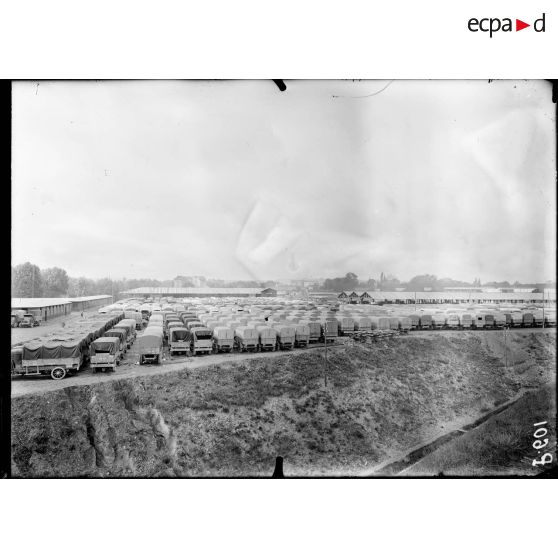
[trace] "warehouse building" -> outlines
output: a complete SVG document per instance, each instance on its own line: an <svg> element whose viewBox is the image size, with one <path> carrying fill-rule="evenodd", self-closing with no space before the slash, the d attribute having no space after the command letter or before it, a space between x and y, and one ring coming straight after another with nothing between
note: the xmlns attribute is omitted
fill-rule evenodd
<svg viewBox="0 0 558 558"><path fill-rule="evenodd" d="M18 310L22 310L27 313L32 313L43 321L48 321L48 319L64 315L70 314L72 310L72 304L69 299L57 298L12 298L11 307L13 311Z"/></svg>
<svg viewBox="0 0 558 558"><path fill-rule="evenodd" d="M17 310L22 310L27 313L32 313L43 321L48 321L48 319L70 314L73 311L82 311L86 309L112 303L113 297L105 295L71 298L12 298L11 307L12 311Z"/></svg>
<svg viewBox="0 0 558 558"><path fill-rule="evenodd" d="M556 303L556 294L555 289L545 289L545 293L523 292L483 292L472 290L436 292L432 291L428 292L385 292L373 291L369 293L362 293L368 295L365 301L371 303L422 304L491 303L527 304L532 303ZM355 292L350 295L345 292L338 294L338 299L342 302L352 301L361 303L365 300Z"/></svg>
<svg viewBox="0 0 558 558"><path fill-rule="evenodd" d="M97 308L103 306L108 305L113 303L113 297L110 295L96 295L92 296L81 297L71 298L67 299L72 303L72 311L83 311L88 309Z"/></svg>
<svg viewBox="0 0 558 558"><path fill-rule="evenodd" d="M270 288L263 289L261 288L238 288L208 287L140 287L126 291L125 290L122 294L128 297L197 297L201 298L214 297L273 297L277 296L277 290Z"/></svg>

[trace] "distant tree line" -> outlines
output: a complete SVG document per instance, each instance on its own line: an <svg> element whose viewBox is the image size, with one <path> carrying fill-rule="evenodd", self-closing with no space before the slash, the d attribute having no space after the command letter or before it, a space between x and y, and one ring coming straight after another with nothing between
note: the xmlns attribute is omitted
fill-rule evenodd
<svg viewBox="0 0 558 558"><path fill-rule="evenodd" d="M355 273L349 272L344 277L328 278L317 290L337 291L370 290L392 291L398 289L408 292L429 290L434 291L442 291L446 288L453 287L461 288L474 287L509 288L529 288L541 290L545 288L555 288L555 283L521 283L516 280L513 284L507 281L481 283L480 278L476 278L471 282L456 280L449 278L439 278L430 274L418 275L403 283L393 275L381 272L378 279L371 278L362 282Z"/></svg>
<svg viewBox="0 0 558 558"><path fill-rule="evenodd" d="M113 296L115 300L122 297L123 292L140 287L173 287L174 280L161 280L143 278L137 279L114 279L107 277L99 279L91 279L84 277L69 277L65 270L57 267L41 269L29 261L11 268L11 289L12 297L19 298L33 298L46 297L46 298L91 296L104 294ZM210 287L250 287L261 288L274 287L276 282L270 281L263 282L251 281L230 281L208 279L204 285ZM183 286L194 286L191 281Z"/></svg>

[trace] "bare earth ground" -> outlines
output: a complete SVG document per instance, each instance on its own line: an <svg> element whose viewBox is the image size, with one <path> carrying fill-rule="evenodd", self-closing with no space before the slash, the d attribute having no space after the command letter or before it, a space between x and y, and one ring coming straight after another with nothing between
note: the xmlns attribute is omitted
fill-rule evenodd
<svg viewBox="0 0 558 558"><path fill-rule="evenodd" d="M249 355L217 355L187 359L159 367L141 367L133 364L134 356L113 375L88 373L58 382L47 379L23 379L12 382L12 451L14 476L271 476L276 456L283 455L285 476L366 475L415 446L440 435L457 425L474 419L524 390L537 389L554 381L556 330L520 330L509 332L507 367L503 332L446 332L418 333L373 344L334 348L329 354L329 380L326 388L323 381L324 362L322 350ZM509 471L505 463L499 469L503 475ZM428 474L439 474L435 466ZM28 385L41 387L26 391Z"/></svg>
<svg viewBox="0 0 558 558"><path fill-rule="evenodd" d="M21 328L19 327L11 329L11 340L12 346L20 343L24 343L52 332L60 328L64 322L68 328L71 323L81 319L81 312L74 312L65 316L59 316L55 318L49 318L47 322L42 322L40 326L29 328ZM100 315L96 313L89 312L85 315L99 317Z"/></svg>

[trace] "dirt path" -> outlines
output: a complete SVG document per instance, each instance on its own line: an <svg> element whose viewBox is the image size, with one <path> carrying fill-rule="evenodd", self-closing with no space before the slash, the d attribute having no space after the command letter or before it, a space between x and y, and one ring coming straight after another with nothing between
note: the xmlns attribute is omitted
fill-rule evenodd
<svg viewBox="0 0 558 558"><path fill-rule="evenodd" d="M194 357L176 356L171 359L167 356L164 365L139 365L135 345L128 351L122 364L113 372L94 372L90 369L85 369L74 376L69 376L60 381L51 380L50 376L15 377L12 381L12 387L11 394L12 398L33 394L55 391L66 387L101 383L122 379L162 374L169 372L187 369L193 369L230 362L263 358L273 358L281 355L296 353L307 350L323 350L323 344L312 345L307 349L294 349L294 351L283 351L256 353L240 353L208 355ZM419 338L430 337L434 335L447 337L462 336L475 336L490 341L503 338L503 330L468 331L458 330L430 330L426 331L414 331L406 335ZM555 332L555 330L537 328L512 330L513 334L524 336L534 333ZM338 346L343 347L349 339L341 337ZM328 350L336 347L330 344ZM466 417L466 421L474 417Z"/></svg>
<svg viewBox="0 0 558 558"><path fill-rule="evenodd" d="M305 351L323 350L323 345L318 345L303 349L297 349L293 351L284 351L249 353L216 354L194 357L173 357L171 361L166 360L164 365L137 365L137 357L131 348L122 364L113 372L94 372L90 369L86 369L73 376L68 376L64 379L59 381L52 380L50 376L20 377L12 379L12 398L28 395L55 391L71 386L80 386L107 382L124 379L164 374L169 372L199 368L226 363L257 359L267 359ZM328 351L345 346L341 343L337 345L328 344Z"/></svg>

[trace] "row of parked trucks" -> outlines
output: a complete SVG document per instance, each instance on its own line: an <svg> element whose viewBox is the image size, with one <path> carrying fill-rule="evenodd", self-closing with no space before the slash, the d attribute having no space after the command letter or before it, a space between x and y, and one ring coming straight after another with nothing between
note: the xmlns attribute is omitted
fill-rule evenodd
<svg viewBox="0 0 558 558"><path fill-rule="evenodd" d="M262 319L235 321L219 321L211 318L216 317L202 311L177 309L176 306L152 309L147 328L138 339L140 364L161 362L164 343L167 342L170 355L184 353L193 355L214 353L247 352L286 350L306 347L309 343L332 342L339 336L339 322L333 318L328 318L322 323L310 320L295 324L284 323Z"/></svg>
<svg viewBox="0 0 558 558"><path fill-rule="evenodd" d="M11 315L11 328L19 327L23 328L28 327L35 327L41 325L41 318L40 313L34 312L26 312L23 310L12 310Z"/></svg>
<svg viewBox="0 0 558 558"><path fill-rule="evenodd" d="M140 364L161 362L166 341L170 355L183 353L196 355L223 352L265 351L286 350L298 347L305 347L312 343L333 342L339 336L349 336L358 331L389 330L409 331L423 329L484 329L510 327L531 327L556 325L555 312L538 310L513 312L483 311L418 313L405 316L386 315L382 316L363 315L323 308L286 309L281 305L244 307L232 304L223 307L166 303L141 304L137 301L130 307L123 307L128 311L137 311L147 328L138 339L139 357Z"/></svg>
<svg viewBox="0 0 558 558"><path fill-rule="evenodd" d="M353 331L372 330L376 329L385 330L402 330L406 331L422 329L501 329L505 327L543 327L543 323L546 327L556 327L556 314L551 312L544 313L538 310L531 312L480 312L476 313L470 312L458 314L453 313L414 314L407 316L364 316L360 317L338 316L340 332L346 335Z"/></svg>
<svg viewBox="0 0 558 558"><path fill-rule="evenodd" d="M135 340L138 323L135 318L126 318L124 313L110 315L102 319L89 317L73 324L68 328L61 328L53 333L12 348L12 374L25 376L36 375L49 375L54 379L63 379L69 373L78 372L86 363L95 370L114 370L120 363L124 356Z"/></svg>

